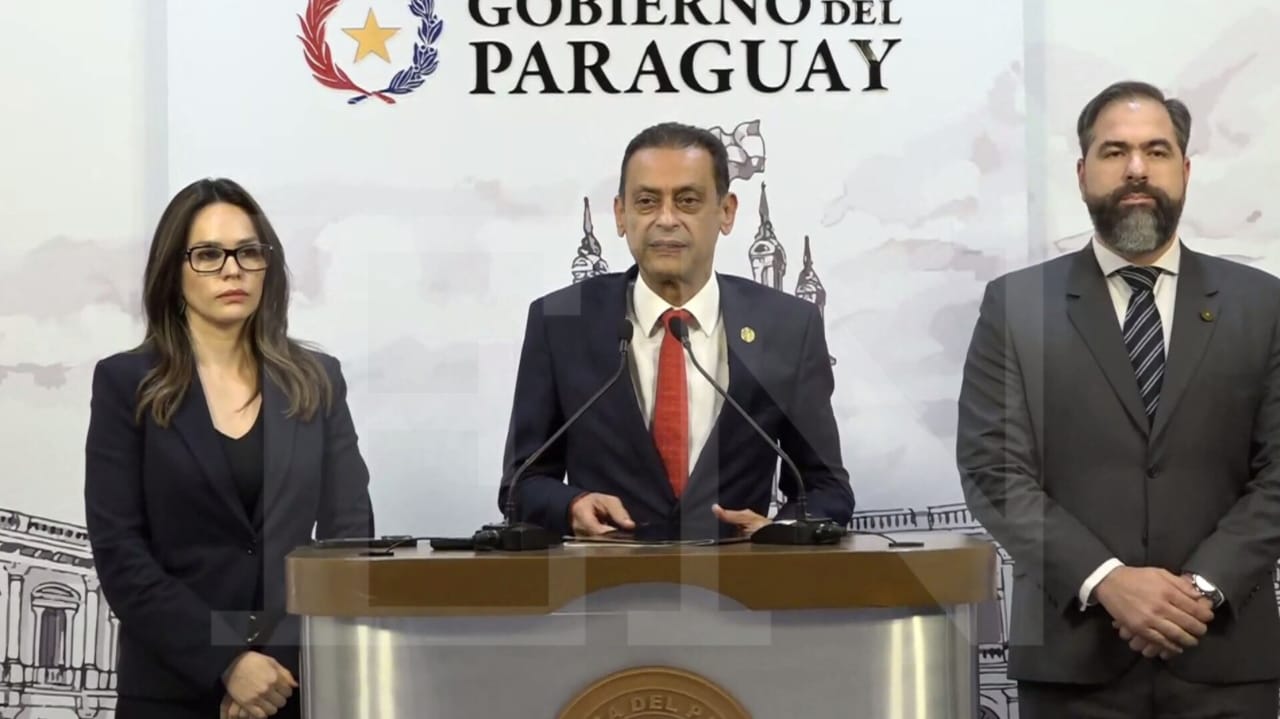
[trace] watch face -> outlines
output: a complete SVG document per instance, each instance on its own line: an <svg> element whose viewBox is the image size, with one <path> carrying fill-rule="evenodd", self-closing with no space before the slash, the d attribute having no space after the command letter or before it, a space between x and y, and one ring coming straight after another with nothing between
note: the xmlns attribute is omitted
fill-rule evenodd
<svg viewBox="0 0 1280 719"><path fill-rule="evenodd" d="M1197 589L1203 596L1216 602L1219 595L1218 590L1202 577L1198 576L1193 576L1193 582Z"/></svg>

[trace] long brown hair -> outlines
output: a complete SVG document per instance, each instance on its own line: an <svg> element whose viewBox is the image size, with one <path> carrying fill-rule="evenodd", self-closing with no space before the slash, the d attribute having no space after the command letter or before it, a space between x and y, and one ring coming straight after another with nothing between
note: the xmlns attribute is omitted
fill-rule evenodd
<svg viewBox="0 0 1280 719"><path fill-rule="evenodd" d="M259 241L270 247L260 303L246 324L245 333L251 355L268 377L281 387L289 402L288 415L310 420L322 405L327 409L332 401L332 387L324 368L305 345L287 336L289 289L284 250L277 235L258 203L236 182L223 178L200 179L179 191L162 214L154 234L144 274L143 299L147 326L144 340L138 351L153 351L159 360L139 384L136 418L140 423L147 410L159 426L167 426L191 385L195 370L195 359L183 309L182 275L190 229L196 214L211 203L226 203L239 207L250 216Z"/></svg>

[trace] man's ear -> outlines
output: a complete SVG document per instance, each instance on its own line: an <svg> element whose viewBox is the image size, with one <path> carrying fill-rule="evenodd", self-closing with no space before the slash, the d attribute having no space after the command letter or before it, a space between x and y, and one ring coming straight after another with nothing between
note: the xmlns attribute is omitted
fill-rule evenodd
<svg viewBox="0 0 1280 719"><path fill-rule="evenodd" d="M720 228L721 234L726 235L730 234L734 226L736 219L736 214L739 204L736 194L728 192L721 203L721 217Z"/></svg>

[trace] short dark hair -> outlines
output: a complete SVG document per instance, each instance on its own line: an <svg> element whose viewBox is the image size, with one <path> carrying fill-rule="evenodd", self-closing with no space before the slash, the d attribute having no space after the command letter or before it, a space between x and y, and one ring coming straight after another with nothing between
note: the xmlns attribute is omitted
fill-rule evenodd
<svg viewBox="0 0 1280 719"><path fill-rule="evenodd" d="M722 141L708 130L676 122L664 122L644 129L634 137L627 146L621 164L618 191L619 196L624 196L627 166L632 156L640 150L664 148L671 149L682 149L692 147L698 147L708 152L712 159L716 191L719 197L724 197L728 191L730 181L728 163L728 153Z"/></svg>
<svg viewBox="0 0 1280 719"><path fill-rule="evenodd" d="M1085 106L1078 119L1077 130L1082 156L1087 156L1088 150L1094 139L1094 126L1099 116L1104 109L1115 102L1133 99L1148 99L1161 103L1168 112L1175 130L1176 140L1182 154L1186 156L1192 122L1189 108L1180 100L1166 97L1162 91L1148 83L1137 81L1121 81L1113 84L1104 89Z"/></svg>

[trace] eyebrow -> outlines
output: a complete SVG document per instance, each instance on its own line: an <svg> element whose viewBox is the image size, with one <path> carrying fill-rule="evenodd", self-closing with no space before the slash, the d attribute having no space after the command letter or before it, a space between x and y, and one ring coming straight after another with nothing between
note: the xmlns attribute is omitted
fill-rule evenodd
<svg viewBox="0 0 1280 719"><path fill-rule="evenodd" d="M687 192L695 192L701 194L705 194L705 190L699 186L693 185L685 185L675 189L675 194ZM640 186L635 189L635 194L647 193L662 194L662 189L645 186Z"/></svg>
<svg viewBox="0 0 1280 719"><path fill-rule="evenodd" d="M1173 146L1169 140L1162 138L1158 138L1141 143L1141 148L1145 149L1160 148L1172 150ZM1127 142L1116 140L1103 141L1099 146L1099 150L1114 148L1125 150L1132 148L1131 144Z"/></svg>
<svg viewBox="0 0 1280 719"><path fill-rule="evenodd" d="M220 239L214 238L201 241L192 244L191 247L210 246L224 246L227 244ZM233 246L238 247L258 243L258 238L254 236L249 236L235 242Z"/></svg>

